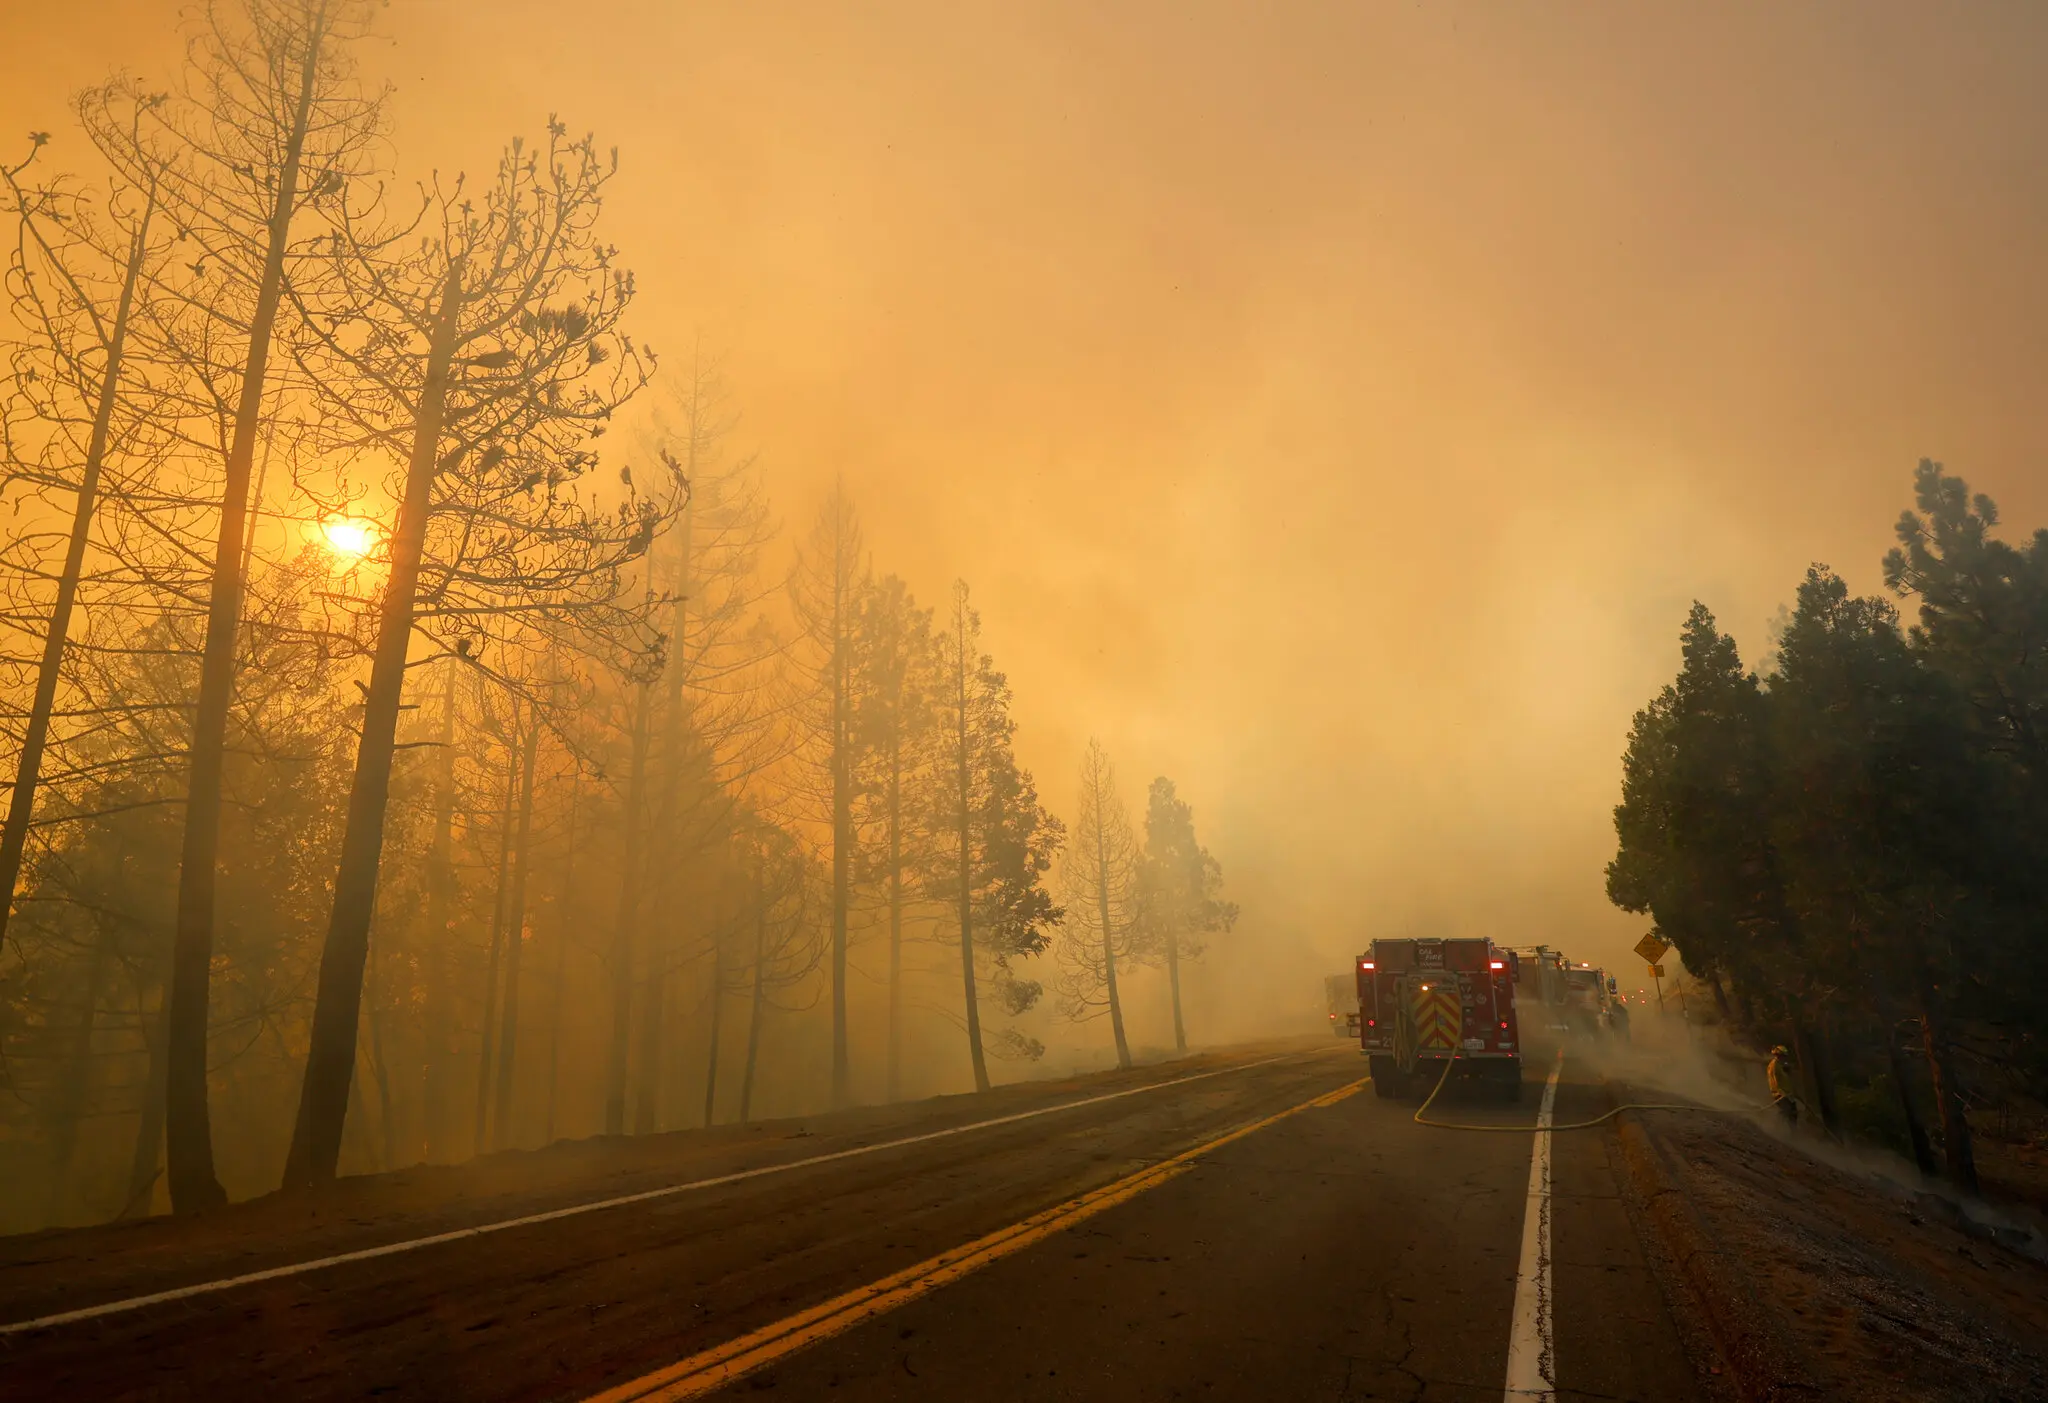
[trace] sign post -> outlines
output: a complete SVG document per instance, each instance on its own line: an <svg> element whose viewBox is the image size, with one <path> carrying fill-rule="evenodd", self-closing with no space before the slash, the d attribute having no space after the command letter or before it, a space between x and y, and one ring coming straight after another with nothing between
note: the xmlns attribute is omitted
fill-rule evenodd
<svg viewBox="0 0 2048 1403"><path fill-rule="evenodd" d="M1661 986L1663 971L1661 960L1673 947L1671 942L1653 929L1634 946L1634 952L1647 962L1650 974L1656 984L1660 1018L1666 1013Z"/></svg>

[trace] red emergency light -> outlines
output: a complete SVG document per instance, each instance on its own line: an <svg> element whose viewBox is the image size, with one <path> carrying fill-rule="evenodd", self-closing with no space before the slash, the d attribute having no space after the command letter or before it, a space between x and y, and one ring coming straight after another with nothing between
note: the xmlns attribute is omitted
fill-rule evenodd
<svg viewBox="0 0 2048 1403"><path fill-rule="evenodd" d="M1489 961L1489 970L1498 971L1504 969L1505 966L1503 961Z"/></svg>
<svg viewBox="0 0 2048 1403"><path fill-rule="evenodd" d="M1363 971L1371 971L1375 969L1375 963L1372 961L1360 961L1360 969Z"/></svg>

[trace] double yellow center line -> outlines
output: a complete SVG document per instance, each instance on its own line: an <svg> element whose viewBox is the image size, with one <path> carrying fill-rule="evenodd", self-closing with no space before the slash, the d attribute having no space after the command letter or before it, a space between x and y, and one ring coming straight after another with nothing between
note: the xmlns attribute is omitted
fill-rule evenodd
<svg viewBox="0 0 2048 1403"><path fill-rule="evenodd" d="M790 1354L837 1335L949 1285L981 1267L1019 1251L1187 1172L1198 1158L1307 1109L1329 1106L1359 1091L1368 1081L1363 1078L1236 1129L1117 1181L745 1335L595 1395L588 1403L668 1403L702 1397Z"/></svg>

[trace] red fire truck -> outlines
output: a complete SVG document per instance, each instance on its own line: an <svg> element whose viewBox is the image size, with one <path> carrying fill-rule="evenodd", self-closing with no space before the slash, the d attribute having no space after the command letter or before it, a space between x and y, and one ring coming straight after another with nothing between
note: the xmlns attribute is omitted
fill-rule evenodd
<svg viewBox="0 0 2048 1403"><path fill-rule="evenodd" d="M1442 1075L1461 1074L1485 1081L1505 1100L1519 1100L1522 1085L1520 1040L1515 1008L1515 957L1484 938L1376 940L1357 963L1361 1046L1368 1055L1375 1094L1387 1099L1428 1092Z"/></svg>

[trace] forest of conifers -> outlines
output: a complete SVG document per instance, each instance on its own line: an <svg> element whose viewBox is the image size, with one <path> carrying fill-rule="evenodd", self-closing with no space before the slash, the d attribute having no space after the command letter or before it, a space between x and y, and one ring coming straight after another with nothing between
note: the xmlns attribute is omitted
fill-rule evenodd
<svg viewBox="0 0 2048 1403"><path fill-rule="evenodd" d="M1651 915L1710 993L1720 1016L1764 1049L1781 1040L1794 1051L1810 1107L1827 1130L1884 1140L1967 1189L1978 1184L1972 1129L2039 1115L2048 1092L2048 658L2048 529L2018 544L2002 539L1994 501L1924 460L1882 571L1886 588L1915 607L1918 622L1905 629L1890 597L1853 597L1841 577L1820 564L1809 569L1762 673L1749 671L1707 607L1695 603L1682 631L1683 663L1676 680L1636 716L1624 762L1618 855L1608 868L1608 892L1617 906Z"/></svg>
<svg viewBox="0 0 2048 1403"><path fill-rule="evenodd" d="M0 561L0 709L9 800L0 869L0 1231L218 1205L228 1197L589 1134L641 1134L990 1084L989 1060L1037 1057L1048 1014L1085 1021L1125 1065L1133 1055L1117 975L1147 966L1172 990L1172 1024L1144 1036L1183 1047L1180 966L1236 917L1175 785L1155 779L1136 818L1101 746L1079 758L1079 804L1062 825L1015 756L1011 698L964 582L927 606L866 550L852 489L841 483L786 541L714 354L658 355L633 333L634 280L602 217L617 158L559 121L424 186L398 178L385 98L354 67L376 7L347 0L243 0L195 16L184 68L159 87L116 78L0 160L8 305L0 395L6 534Z"/></svg>

